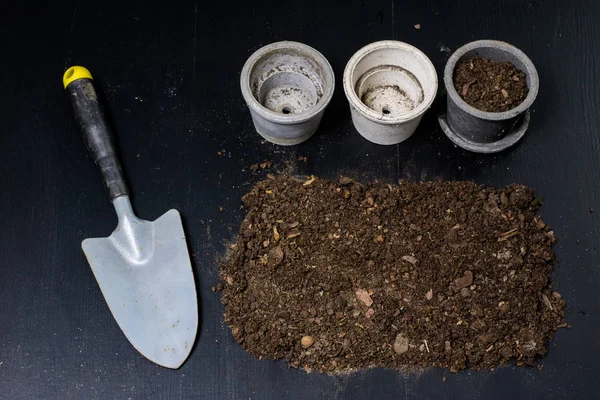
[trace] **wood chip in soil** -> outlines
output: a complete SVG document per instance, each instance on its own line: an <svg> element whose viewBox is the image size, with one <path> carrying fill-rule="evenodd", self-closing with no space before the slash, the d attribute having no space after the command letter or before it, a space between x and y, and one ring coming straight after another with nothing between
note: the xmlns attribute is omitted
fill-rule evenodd
<svg viewBox="0 0 600 400"><path fill-rule="evenodd" d="M436 182L364 185L344 177L338 181L310 178L311 184L283 174L257 183L243 199L246 213L236 244L221 262L222 301L225 305L225 321L231 328L234 338L254 357L286 360L292 367L328 373L375 367L415 370L434 366L448 368L454 372L466 369L491 369L511 361L519 365L536 365L536 360L544 355L555 330L564 326L564 299L552 289L549 279L553 261L554 233L536 214L540 202L528 187L511 185L499 190L469 182ZM279 240L273 240L273 232L278 232Z"/></svg>

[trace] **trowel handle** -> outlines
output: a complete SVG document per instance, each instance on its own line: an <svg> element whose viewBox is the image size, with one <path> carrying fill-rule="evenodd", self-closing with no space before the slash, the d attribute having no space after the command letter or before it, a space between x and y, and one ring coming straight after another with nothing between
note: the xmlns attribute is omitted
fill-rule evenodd
<svg viewBox="0 0 600 400"><path fill-rule="evenodd" d="M66 71L63 77L63 83L71 101L75 118L81 131L82 137L92 159L101 171L111 201L120 196L128 195L128 190L125 182L120 164L115 152L112 133L107 123L97 97L90 72L85 67L73 66Z"/></svg>

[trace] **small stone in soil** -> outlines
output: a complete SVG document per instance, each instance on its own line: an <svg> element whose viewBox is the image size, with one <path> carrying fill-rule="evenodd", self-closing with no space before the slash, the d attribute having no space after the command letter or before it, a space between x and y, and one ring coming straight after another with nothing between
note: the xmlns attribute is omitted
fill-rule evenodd
<svg viewBox="0 0 600 400"><path fill-rule="evenodd" d="M303 336L301 339L301 343L302 347L306 349L312 346L314 342L313 338L310 336Z"/></svg>
<svg viewBox="0 0 600 400"><path fill-rule="evenodd" d="M362 302L368 307L370 307L373 303L373 301L367 291L363 289L357 289L355 295L356 293L356 298Z"/></svg>
<svg viewBox="0 0 600 400"><path fill-rule="evenodd" d="M406 261L412 264L416 264L418 260L413 256L407 255L403 256L402 255L402 260Z"/></svg>
<svg viewBox="0 0 600 400"><path fill-rule="evenodd" d="M433 296L433 291L434 290L430 289L429 290L426 294L426 296L425 296L427 300L432 300Z"/></svg>
<svg viewBox="0 0 600 400"><path fill-rule="evenodd" d="M280 246L276 246L269 251L267 259L268 259L268 265L272 268L274 268L278 266L283 261L284 257L284 253Z"/></svg>
<svg viewBox="0 0 600 400"><path fill-rule="evenodd" d="M396 354L400 355L406 353L409 349L409 341L407 337L402 333L398 333L395 338L394 345L393 343L393 348Z"/></svg>

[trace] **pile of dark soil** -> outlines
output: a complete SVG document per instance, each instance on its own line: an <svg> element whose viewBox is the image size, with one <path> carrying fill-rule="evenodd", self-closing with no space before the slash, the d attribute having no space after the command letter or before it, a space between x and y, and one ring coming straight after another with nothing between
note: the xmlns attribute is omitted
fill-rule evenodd
<svg viewBox="0 0 600 400"><path fill-rule="evenodd" d="M414 369L432 366L446 367L452 370L493 368L514 359L518 365L534 364L537 357L545 354L554 330L564 326L564 301L550 286L548 275L552 269L554 234L535 212L540 203L526 186L514 185L498 190L468 182L439 182L364 185L345 178L336 182L312 178L303 182L281 174L259 183L243 198L247 214L240 231L238 241L221 265L222 301L226 306L225 320L237 341L253 356L286 360L291 366L327 372L379 366L403 369Z"/></svg>
<svg viewBox="0 0 600 400"><path fill-rule="evenodd" d="M494 61L489 59L474 58L457 63L454 75L454 85L460 96L470 105L480 110L490 112L502 112L507 111L519 105L527 97L528 89L525 74L511 63Z"/></svg>

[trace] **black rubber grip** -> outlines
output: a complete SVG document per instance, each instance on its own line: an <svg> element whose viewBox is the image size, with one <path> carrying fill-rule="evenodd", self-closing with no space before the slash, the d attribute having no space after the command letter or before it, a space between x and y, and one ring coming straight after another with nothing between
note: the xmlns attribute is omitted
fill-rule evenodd
<svg viewBox="0 0 600 400"><path fill-rule="evenodd" d="M115 152L112 133L106 121L91 78L82 78L69 83L66 89L71 101L75 118L80 129L83 139L91 157L101 172L111 201L120 196L128 195L128 190L125 182L120 164Z"/></svg>

